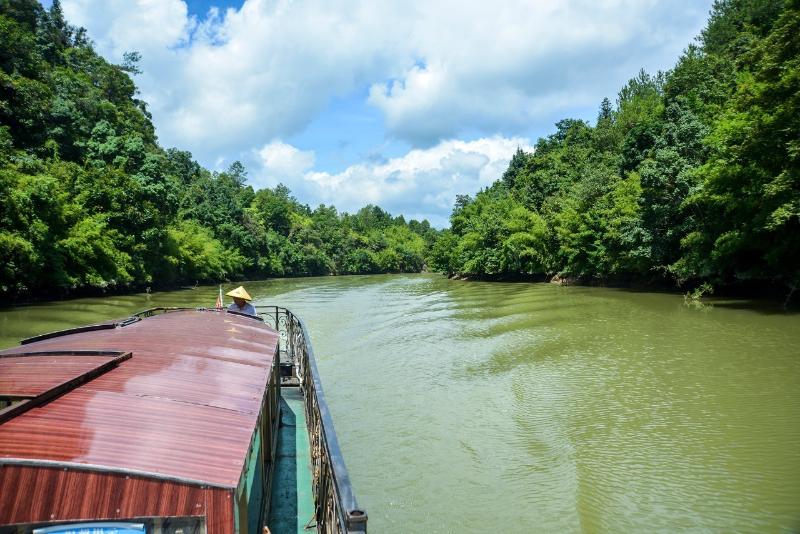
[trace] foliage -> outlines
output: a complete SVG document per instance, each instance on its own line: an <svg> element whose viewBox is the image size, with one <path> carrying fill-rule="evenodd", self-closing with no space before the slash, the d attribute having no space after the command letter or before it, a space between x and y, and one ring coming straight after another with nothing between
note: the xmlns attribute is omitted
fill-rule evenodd
<svg viewBox="0 0 800 534"><path fill-rule="evenodd" d="M703 284L691 291L687 292L684 296L684 301L701 301L704 296L713 294L713 286L705 281Z"/></svg>
<svg viewBox="0 0 800 534"><path fill-rule="evenodd" d="M571 118L558 122L554 134L538 140L532 153L517 150L501 179L474 198L459 196L451 216L451 230L441 234L430 250L432 266L448 273L507 276L532 273L558 274L584 278L631 277L691 284L708 294L712 284L734 284L745 280L797 287L800 277L800 0L717 0L698 42L688 47L672 71L651 76L642 71L620 90L615 107L607 98L602 102L595 126Z"/></svg>
<svg viewBox="0 0 800 534"><path fill-rule="evenodd" d="M299 203L285 186L255 191L247 183L247 170L237 161L224 172L211 172L199 166L188 152L160 147L145 103L136 98L137 90L130 75L139 74L140 53L125 52L121 66L111 64L95 53L84 29L68 25L58 0L46 11L37 0L0 0L0 297L10 298L35 292L67 293L86 288L123 288L203 282L248 277L418 271L425 268L425 258L439 233L428 222L395 218L377 206L367 206L354 215L340 213L330 205L313 210Z"/></svg>
<svg viewBox="0 0 800 534"><path fill-rule="evenodd" d="M742 59L750 67L740 73L738 85L729 105L714 124L709 138L710 156L700 170L704 180L703 187L687 203L704 216L696 229L686 236L684 244L688 252L679 265L684 271L711 273L718 279L775 279L792 286L800 282L800 2L792 1L776 19L773 27L764 38L752 43Z"/></svg>
<svg viewBox="0 0 800 534"><path fill-rule="evenodd" d="M667 74L639 72L619 92L615 101L603 99L594 125L570 118L557 122L554 133L538 140L531 153L518 149L498 182L474 196L458 195L447 231L436 231L426 222L394 217L377 206L366 206L354 214L340 213L332 206L304 206L282 185L257 191L247 184L247 170L237 161L224 172L212 172L199 166L188 152L160 147L145 103L139 100L131 75L139 72L139 53L125 53L122 65L113 65L96 54L83 29L68 25L57 0L46 10L35 0L0 0L0 296L7 297L33 292L188 283L229 278L418 271L429 267L449 273L498 276L557 274L590 279L637 277L703 287L744 282L800 285L800 0L716 0L706 28Z"/></svg>

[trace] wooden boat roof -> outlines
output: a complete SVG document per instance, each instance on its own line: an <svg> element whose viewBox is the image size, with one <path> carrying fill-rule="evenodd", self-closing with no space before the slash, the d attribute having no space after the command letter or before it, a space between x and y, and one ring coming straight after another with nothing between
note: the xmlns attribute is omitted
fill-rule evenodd
<svg viewBox="0 0 800 534"><path fill-rule="evenodd" d="M0 395L34 395L60 382L105 364L111 368L48 402L0 423L0 463L26 463L49 466L62 465L185 481L235 489L241 474L277 350L278 332L253 317L218 311L184 310L157 315L122 326L79 332L45 339L0 352ZM101 351L109 354L67 354L63 351ZM131 357L110 362L110 357L129 352ZM33 352L42 355L18 357L12 355Z"/></svg>

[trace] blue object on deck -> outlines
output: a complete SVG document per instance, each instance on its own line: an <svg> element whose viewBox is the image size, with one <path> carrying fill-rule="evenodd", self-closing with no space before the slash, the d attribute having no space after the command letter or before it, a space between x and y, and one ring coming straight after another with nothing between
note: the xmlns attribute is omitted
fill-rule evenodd
<svg viewBox="0 0 800 534"><path fill-rule="evenodd" d="M145 527L143 523L105 522L96 522L94 523L64 524L56 526L37 529L33 529L33 534L145 534Z"/></svg>

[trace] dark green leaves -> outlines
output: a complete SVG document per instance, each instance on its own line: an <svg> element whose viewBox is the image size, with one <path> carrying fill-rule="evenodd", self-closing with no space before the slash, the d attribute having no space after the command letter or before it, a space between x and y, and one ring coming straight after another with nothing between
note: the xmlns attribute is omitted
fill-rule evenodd
<svg viewBox="0 0 800 534"><path fill-rule="evenodd" d="M708 26L701 36L702 46L690 45L672 72L651 76L642 71L620 90L616 107L603 100L595 127L573 119L557 122L555 133L538 141L531 155L518 150L501 180L473 200L465 197L456 202L451 219L452 233L443 233L432 249L433 265L444 271L478 275L561 274L589 279L636 276L640 278L732 284L745 279L796 286L800 278L800 0L721 0L715 3Z"/></svg>

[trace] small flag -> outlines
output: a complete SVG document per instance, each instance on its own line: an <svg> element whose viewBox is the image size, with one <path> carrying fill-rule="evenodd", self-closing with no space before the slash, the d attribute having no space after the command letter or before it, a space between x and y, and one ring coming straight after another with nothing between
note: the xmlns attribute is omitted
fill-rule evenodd
<svg viewBox="0 0 800 534"><path fill-rule="evenodd" d="M218 309L222 309L223 307L223 297L222 288L220 284L219 289L219 294L218 294L215 307Z"/></svg>

